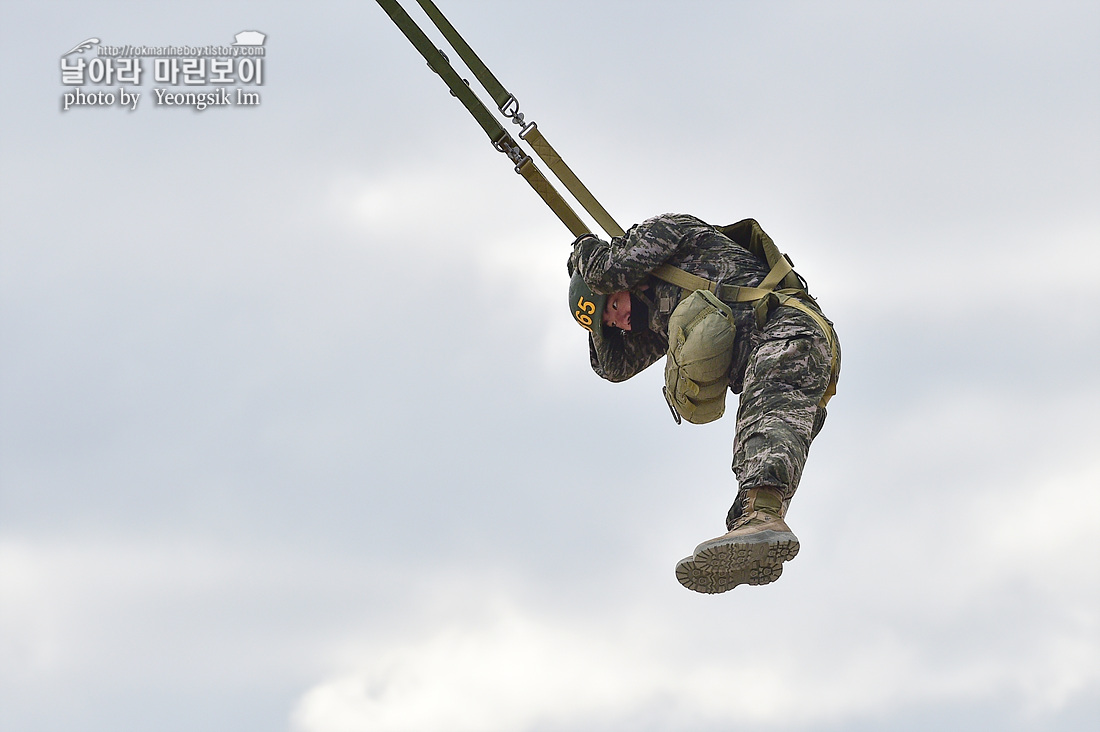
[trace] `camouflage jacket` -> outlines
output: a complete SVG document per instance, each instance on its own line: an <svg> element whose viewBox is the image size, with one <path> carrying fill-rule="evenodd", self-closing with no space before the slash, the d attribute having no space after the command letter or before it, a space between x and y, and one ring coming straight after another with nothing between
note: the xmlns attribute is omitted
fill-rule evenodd
<svg viewBox="0 0 1100 732"><path fill-rule="evenodd" d="M664 214L632 227L621 237L615 237L609 243L589 234L575 240L568 271L578 270L593 292L605 294L627 290L641 296L649 305L648 322L633 322L630 332L606 327L600 348L589 338L591 366L598 375L613 382L629 379L661 358L667 352L669 315L681 297L682 289L651 275L656 266L666 263L716 282L741 286L757 286L769 270L767 264L708 224L692 216L680 214ZM750 304L731 304L737 327L730 387L739 394L748 354L755 342L756 318ZM816 330L808 318L788 308L782 308L784 319L794 317L793 328Z"/></svg>

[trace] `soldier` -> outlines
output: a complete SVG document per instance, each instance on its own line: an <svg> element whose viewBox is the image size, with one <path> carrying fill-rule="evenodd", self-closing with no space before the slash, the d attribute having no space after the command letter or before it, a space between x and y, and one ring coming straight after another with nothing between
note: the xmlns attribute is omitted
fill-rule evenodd
<svg viewBox="0 0 1100 732"><path fill-rule="evenodd" d="M726 519L726 534L702 543L676 566L676 577L686 588L705 593L722 593L741 584L767 584L779 578L783 563L796 556L800 543L783 518L799 483L811 441L822 427L839 370L839 346L835 334L801 279L756 222L750 219L719 229L691 216L668 214L649 219L606 243L590 233L576 239L569 261L571 313L588 332L591 367L600 376L612 382L627 380L667 354L665 395L677 421L706 422L721 416L727 387L740 395L732 467L740 488ZM720 379L692 372L693 364L715 356L721 356Z"/></svg>

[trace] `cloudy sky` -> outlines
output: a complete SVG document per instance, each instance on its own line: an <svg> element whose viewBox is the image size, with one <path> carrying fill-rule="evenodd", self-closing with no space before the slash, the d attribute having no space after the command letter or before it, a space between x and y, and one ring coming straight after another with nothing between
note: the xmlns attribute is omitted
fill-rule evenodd
<svg viewBox="0 0 1100 732"><path fill-rule="evenodd" d="M809 281L844 342L844 374L788 517L803 546L778 583L707 597L680 588L672 567L699 542L718 534L735 490L730 464L733 421L676 427L661 396L659 368L618 386L597 379L564 302L569 236L374 2L192 2L5 2L0 27L4 99L0 119L0 729L45 732L487 732L773 730L1083 730L1100 719L1100 382L1100 9L1095 2L533 2L441 1L444 11L623 226L669 210L694 213L719 225L755 216ZM244 29L266 33L264 77L258 106L158 107L155 89L194 90L155 80L150 57L139 88L88 84L86 91L139 91L138 108L64 106L60 56L88 37L109 45L227 45Z"/></svg>

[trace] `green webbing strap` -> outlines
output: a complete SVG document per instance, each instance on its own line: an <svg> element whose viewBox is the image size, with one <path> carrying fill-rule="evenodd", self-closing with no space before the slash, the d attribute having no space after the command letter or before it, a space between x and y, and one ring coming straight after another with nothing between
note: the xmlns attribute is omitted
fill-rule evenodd
<svg viewBox="0 0 1100 732"><path fill-rule="evenodd" d="M477 97L451 66L445 55L437 48L395 0L376 0L403 33L426 60L430 68L437 73L485 131L497 150L507 155L515 164L515 171L521 174L575 236L591 233L589 229L533 163L529 157Z"/></svg>
<svg viewBox="0 0 1100 732"><path fill-rule="evenodd" d="M830 374L830 381L824 394L819 402L819 406L825 407L836 392L839 373L839 353L835 333L832 327L816 309L810 307L795 295L785 295L777 293L779 300L779 304L794 307L811 317L826 336L831 351Z"/></svg>
<svg viewBox="0 0 1100 732"><path fill-rule="evenodd" d="M511 118L514 123L522 127L519 137L530 144L532 148L583 207L611 237L622 236L625 232L595 198L542 135L535 122L525 122L523 113L519 109L519 101L508 92L431 0L417 0L418 3L493 99L501 113Z"/></svg>
<svg viewBox="0 0 1100 732"><path fill-rule="evenodd" d="M550 208L567 227L575 237L592 233L587 226L553 187L529 157L516 168L518 173L522 175Z"/></svg>
<svg viewBox="0 0 1100 732"><path fill-rule="evenodd" d="M775 264L758 287L767 290L773 290L787 275L793 271L793 267L785 255L780 254Z"/></svg>
<svg viewBox="0 0 1100 732"><path fill-rule="evenodd" d="M417 0L417 2L450 44L456 50L463 61L486 90L500 109L504 107L512 97L493 75L472 49L431 0Z"/></svg>
<svg viewBox="0 0 1100 732"><path fill-rule="evenodd" d="M781 255L760 285L755 287L743 287L720 284L668 264L661 265L651 272L660 279L687 290L707 290L715 294L723 301L737 303L755 303L759 306L768 307L767 299L774 297L776 304L794 307L811 317L825 335L830 347L831 356L829 385L818 405L824 407L836 392L839 368L839 351L834 330L825 318L814 308L802 301L801 297L810 297L803 289L789 289L775 290L775 286L794 270L785 255Z"/></svg>
<svg viewBox="0 0 1100 732"><path fill-rule="evenodd" d="M577 177L542 135L541 131L531 122L532 126L528 132L520 134L521 139L525 140L554 173L566 188L609 236L614 237L624 236L625 232Z"/></svg>
<svg viewBox="0 0 1100 732"><path fill-rule="evenodd" d="M717 283L668 264L659 265L652 273L660 279L688 290L709 290L718 296L723 301L737 303L757 301L773 292L776 286L792 269L786 257L781 257L762 282L757 287L739 286Z"/></svg>

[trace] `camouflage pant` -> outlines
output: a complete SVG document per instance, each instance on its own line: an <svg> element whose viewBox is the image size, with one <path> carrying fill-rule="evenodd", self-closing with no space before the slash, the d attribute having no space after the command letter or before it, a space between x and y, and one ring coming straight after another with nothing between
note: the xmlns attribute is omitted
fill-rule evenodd
<svg viewBox="0 0 1100 732"><path fill-rule="evenodd" d="M785 502L792 497L798 486L811 442L820 430L826 417L826 409L818 405L829 383L831 354L827 339L809 317L787 306L774 311L765 326L748 335L753 339L745 365L744 380L737 417L734 445L733 470L742 490L767 486L782 488ZM738 512L736 503L727 522L732 522Z"/></svg>

